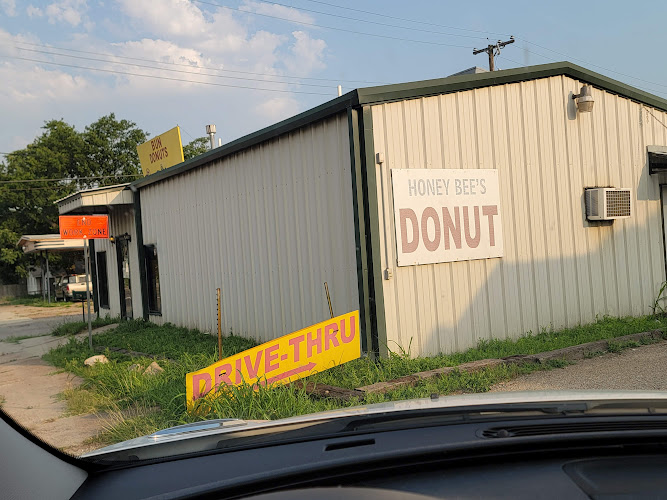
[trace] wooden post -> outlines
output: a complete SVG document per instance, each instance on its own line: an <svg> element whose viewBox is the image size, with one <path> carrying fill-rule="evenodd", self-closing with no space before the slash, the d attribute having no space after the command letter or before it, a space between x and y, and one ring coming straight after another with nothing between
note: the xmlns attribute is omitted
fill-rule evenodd
<svg viewBox="0 0 667 500"><path fill-rule="evenodd" d="M222 345L221 322L221 289L217 287L217 314L218 322L217 320L218 332L218 346L219 360L223 359L222 358Z"/></svg>
<svg viewBox="0 0 667 500"><path fill-rule="evenodd" d="M328 303L328 305L330 313L330 316L333 320L334 316L329 291L327 282L324 282L325 291Z"/></svg>

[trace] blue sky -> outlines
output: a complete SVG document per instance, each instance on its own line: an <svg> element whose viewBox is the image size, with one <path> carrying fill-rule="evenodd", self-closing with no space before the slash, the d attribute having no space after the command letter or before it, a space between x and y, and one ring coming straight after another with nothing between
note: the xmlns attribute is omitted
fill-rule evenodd
<svg viewBox="0 0 667 500"><path fill-rule="evenodd" d="M487 68L486 55L472 56L472 49L514 35L518 41L504 49L496 63L500 69L568 60L667 98L667 65L660 59L666 36L662 23L667 13L667 2L504 2L444 2L377 0L283 0L277 3L254 0L50 0L44 1L0 0L0 152L12 151L34 140L45 120L61 118L80 129L108 112L133 121L153 136L180 124L184 143L204 134L206 123L217 125L218 136L227 142L333 98L340 83L345 91L363 86L443 77L474 65ZM269 91L243 89L232 86L273 89Z"/></svg>

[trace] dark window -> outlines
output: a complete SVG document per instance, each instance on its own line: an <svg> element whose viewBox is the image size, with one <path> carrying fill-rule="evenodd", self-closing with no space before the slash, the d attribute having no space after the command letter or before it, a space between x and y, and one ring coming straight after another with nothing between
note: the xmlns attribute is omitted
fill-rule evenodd
<svg viewBox="0 0 667 500"><path fill-rule="evenodd" d="M153 245L147 245L145 248L145 254L148 285L148 303L149 313L161 313L161 299L159 275L159 269L157 252L157 248Z"/></svg>
<svg viewBox="0 0 667 500"><path fill-rule="evenodd" d="M99 306L106 309L110 308L109 301L109 293L108 284L107 265L106 252L99 252L96 254L97 262L97 271L98 275L97 277L99 285Z"/></svg>

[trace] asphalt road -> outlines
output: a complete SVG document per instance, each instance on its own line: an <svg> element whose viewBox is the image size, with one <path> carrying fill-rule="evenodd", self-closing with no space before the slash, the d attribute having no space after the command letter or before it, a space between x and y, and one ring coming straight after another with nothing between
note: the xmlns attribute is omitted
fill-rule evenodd
<svg viewBox="0 0 667 500"><path fill-rule="evenodd" d="M565 368L533 373L493 386L491 392L547 390L650 390L667 391L667 342L660 343L628 349L618 354L607 354L589 359L582 360Z"/></svg>
<svg viewBox="0 0 667 500"><path fill-rule="evenodd" d="M0 340L8 337L17 336L35 336L48 334L57 326L65 322L82 320L81 306L75 306L64 308L40 308L20 306L8 306L4 305L0 307Z"/></svg>

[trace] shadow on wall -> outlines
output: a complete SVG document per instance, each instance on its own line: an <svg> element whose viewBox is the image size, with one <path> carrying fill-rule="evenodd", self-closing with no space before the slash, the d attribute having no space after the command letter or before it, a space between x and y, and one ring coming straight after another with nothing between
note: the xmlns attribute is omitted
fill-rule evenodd
<svg viewBox="0 0 667 500"><path fill-rule="evenodd" d="M505 254L503 258L404 267L396 268L395 281L389 292L395 295L387 301L388 290L385 284L385 305L387 317L388 348L393 352L410 351L411 355L431 355L461 351L477 345L480 340L516 338L525 333L538 333L542 328L555 329L590 323L603 316L636 316L650 313L665 277L664 249L661 213L653 208L648 215L646 204L637 204L632 218L603 224L586 222L582 195L582 224L586 231L579 230L549 240L547 234L561 234L555 227L545 228L540 236L544 241L537 243L529 230L522 245L511 231L504 231ZM519 246L521 255L535 255L536 247L543 248L547 258L519 259L516 255ZM586 249L573 255L570 250L578 249Z"/></svg>

